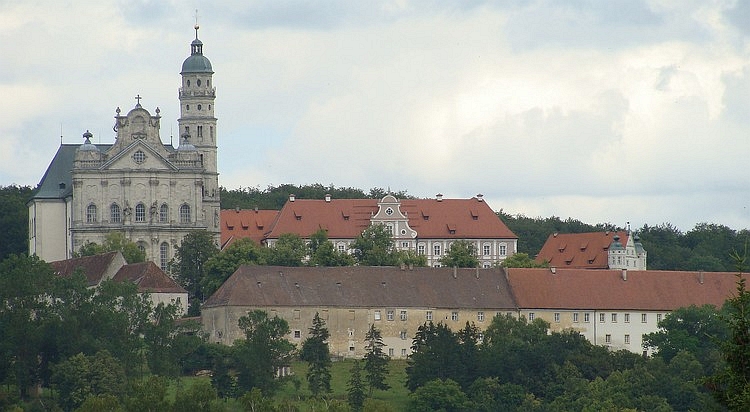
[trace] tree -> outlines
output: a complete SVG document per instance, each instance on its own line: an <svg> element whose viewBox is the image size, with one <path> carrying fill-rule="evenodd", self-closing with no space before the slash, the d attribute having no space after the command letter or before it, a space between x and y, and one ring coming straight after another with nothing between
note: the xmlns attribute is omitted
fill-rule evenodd
<svg viewBox="0 0 750 412"><path fill-rule="evenodd" d="M164 377L152 375L145 379L138 379L133 381L128 396L125 397L124 403L126 411L156 412L167 411L171 410L171 404L167 399L167 392L169 385L168 379Z"/></svg>
<svg viewBox="0 0 750 412"><path fill-rule="evenodd" d="M128 264L136 263L145 262L146 258L146 254L133 242L126 238L122 232L113 231L107 234L102 245L99 245L93 242L86 242L75 255L78 256L90 256L115 251L120 251Z"/></svg>
<svg viewBox="0 0 750 412"><path fill-rule="evenodd" d="M331 375L330 371L331 363L329 348L327 340L330 336L328 329L325 327L325 323L320 317L318 312L316 312L309 333L310 336L304 340L300 355L300 359L309 363L307 374L308 385L313 395L317 397L321 394L331 392Z"/></svg>
<svg viewBox="0 0 750 412"><path fill-rule="evenodd" d="M310 236L310 257L309 266L349 266L354 264L354 258L349 254L345 252L340 252L336 250L332 242L328 239L326 230L321 229Z"/></svg>
<svg viewBox="0 0 750 412"><path fill-rule="evenodd" d="M406 368L407 378L406 386L410 391L414 391L426 383L435 379L454 379L460 375L463 367L460 363L460 346L458 337L443 323L436 324L431 322L421 325L418 329L411 346L412 352L408 359Z"/></svg>
<svg viewBox="0 0 750 412"><path fill-rule="evenodd" d="M266 248L255 243L252 239L246 238L239 239L217 254L213 255L205 264L205 273L201 283L202 291L205 296L210 296L242 265L265 265L267 262L268 252Z"/></svg>
<svg viewBox="0 0 750 412"><path fill-rule="evenodd" d="M524 253L516 253L506 258L501 262L501 266L507 268L538 268L549 267L549 263L545 261L541 263L534 260L528 254Z"/></svg>
<svg viewBox="0 0 750 412"><path fill-rule="evenodd" d="M449 250L440 259L441 266L452 267L472 268L479 266L479 260L477 257L476 247L474 243L464 240L457 240L451 244Z"/></svg>
<svg viewBox="0 0 750 412"><path fill-rule="evenodd" d="M208 381L202 380L194 382L190 387L176 392L173 408L174 412L210 412L219 409L214 406L218 398L215 390Z"/></svg>
<svg viewBox="0 0 750 412"><path fill-rule="evenodd" d="M291 233L286 233L280 235L277 241L269 249L269 253L268 264L280 266L302 266L303 260L308 254L308 248L304 241L299 235Z"/></svg>
<svg viewBox="0 0 750 412"><path fill-rule="evenodd" d="M365 229L352 243L350 247L358 264L368 266L393 266L398 264L398 255L395 249L391 233L383 224L373 224Z"/></svg>
<svg viewBox="0 0 750 412"><path fill-rule="evenodd" d="M212 257L218 253L218 249L215 244L211 234L204 230L199 230L188 233L183 239L181 245L177 248L176 255L177 279L181 284L189 293L190 306L188 316L198 316L200 313L200 305L204 301L206 296L202 287L202 282L205 276L205 264Z"/></svg>
<svg viewBox="0 0 750 412"><path fill-rule="evenodd" d="M410 396L410 411L419 412L444 411L469 411L473 410L473 406L466 395L455 381L449 380L435 379L416 389Z"/></svg>
<svg viewBox="0 0 750 412"><path fill-rule="evenodd" d="M358 412L362 410L366 398L365 393L365 386L362 381L360 361L355 360L350 370L350 378L347 385L347 399L350 406L353 411Z"/></svg>
<svg viewBox="0 0 750 412"><path fill-rule="evenodd" d="M365 335L365 339L367 343L365 348L364 365L365 379L369 388L369 396L371 397L375 389L387 391L390 387L386 382L386 378L388 374L388 369L389 357L383 351L384 344L380 330L373 324Z"/></svg>
<svg viewBox="0 0 750 412"><path fill-rule="evenodd" d="M33 194L33 189L27 186L18 186L12 185L4 187L0 186L0 226L0 260L3 260L12 254L28 254L28 235L29 225L28 208L26 204Z"/></svg>
<svg viewBox="0 0 750 412"><path fill-rule="evenodd" d="M125 372L117 360L113 358L111 354L105 350L97 352L94 356L86 356L80 353L55 366L52 378L53 386L58 392L62 406L68 410L76 408L82 404L89 396L109 395L120 396L124 395Z"/></svg>
<svg viewBox="0 0 750 412"><path fill-rule="evenodd" d="M237 372L237 387L243 391L248 391L254 388L259 388L265 396L271 396L283 381L276 378L276 372L281 368L289 365L295 347L285 338L289 331L289 327L286 321L278 317L269 318L266 312L261 310L254 310L239 319L239 326L245 335L245 339L236 341L233 347L234 368Z"/></svg>

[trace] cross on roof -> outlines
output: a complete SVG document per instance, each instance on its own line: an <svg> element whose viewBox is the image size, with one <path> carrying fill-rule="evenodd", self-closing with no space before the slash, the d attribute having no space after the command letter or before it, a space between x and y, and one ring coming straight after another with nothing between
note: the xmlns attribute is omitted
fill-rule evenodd
<svg viewBox="0 0 750 412"><path fill-rule="evenodd" d="M137 101L136 107L141 107L140 100L143 98L138 94L135 98Z"/></svg>

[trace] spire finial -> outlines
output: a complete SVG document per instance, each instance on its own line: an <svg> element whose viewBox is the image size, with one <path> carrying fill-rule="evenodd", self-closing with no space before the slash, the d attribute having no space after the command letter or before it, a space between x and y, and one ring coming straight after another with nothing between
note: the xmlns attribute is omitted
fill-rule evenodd
<svg viewBox="0 0 750 412"><path fill-rule="evenodd" d="M143 98L138 94L135 98L137 101L136 108L138 108L142 107L140 103L140 100Z"/></svg>
<svg viewBox="0 0 750 412"><path fill-rule="evenodd" d="M196 39L198 39L198 31L199 27L198 20L198 9L196 9L195 12L195 23L194 27L196 34Z"/></svg>

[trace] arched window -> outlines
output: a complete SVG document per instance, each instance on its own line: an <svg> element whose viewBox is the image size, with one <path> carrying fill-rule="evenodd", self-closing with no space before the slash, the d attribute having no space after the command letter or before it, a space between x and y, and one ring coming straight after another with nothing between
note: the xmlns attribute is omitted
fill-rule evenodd
<svg viewBox="0 0 750 412"><path fill-rule="evenodd" d="M180 206L179 215L180 213L180 223L190 223L191 219L190 205L184 204Z"/></svg>
<svg viewBox="0 0 750 412"><path fill-rule="evenodd" d="M140 251L145 253L146 251L146 243L142 241L138 241L136 244L138 248Z"/></svg>
<svg viewBox="0 0 750 412"><path fill-rule="evenodd" d="M138 203L135 208L135 221L138 222L145 222L146 211L145 207L143 203Z"/></svg>
<svg viewBox="0 0 750 412"><path fill-rule="evenodd" d="M166 271L169 259L169 245L167 242L163 242L160 246L160 266L162 270Z"/></svg>
<svg viewBox="0 0 750 412"><path fill-rule="evenodd" d="M121 223L122 219L121 210L120 206L116 203L112 203L110 207L110 222L113 223Z"/></svg>
<svg viewBox="0 0 750 412"><path fill-rule="evenodd" d="M95 223L97 220L97 210L96 205L92 204L91 204L87 206L86 213L86 222L89 223Z"/></svg>
<svg viewBox="0 0 750 412"><path fill-rule="evenodd" d="M169 222L168 221L168 205L165 203L161 205L159 215L159 221L163 223Z"/></svg>

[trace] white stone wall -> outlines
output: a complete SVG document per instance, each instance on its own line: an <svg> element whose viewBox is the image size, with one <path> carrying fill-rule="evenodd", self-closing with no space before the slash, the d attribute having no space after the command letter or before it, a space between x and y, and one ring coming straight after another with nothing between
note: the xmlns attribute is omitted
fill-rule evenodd
<svg viewBox="0 0 750 412"><path fill-rule="evenodd" d="M69 258L69 233L67 224L69 212L68 203L60 198L53 200L38 200L29 204L29 250L31 255L36 255L43 260L50 262Z"/></svg>

